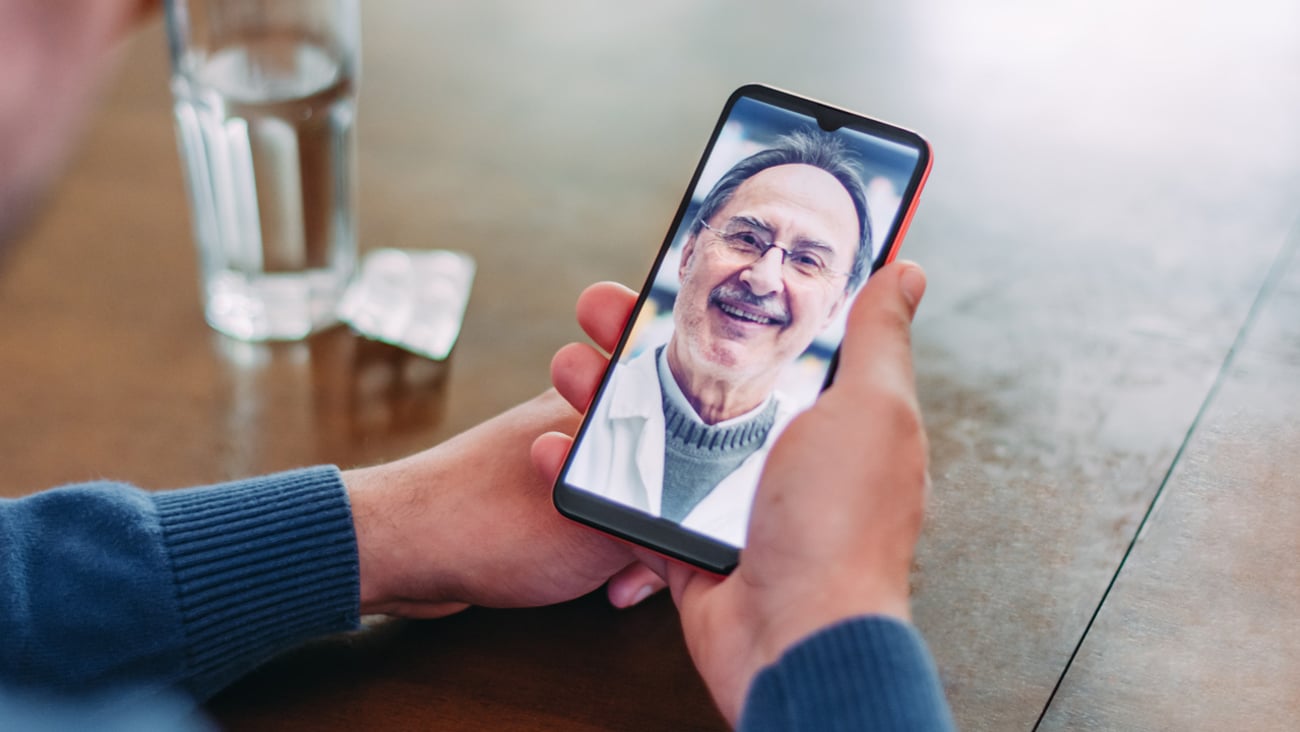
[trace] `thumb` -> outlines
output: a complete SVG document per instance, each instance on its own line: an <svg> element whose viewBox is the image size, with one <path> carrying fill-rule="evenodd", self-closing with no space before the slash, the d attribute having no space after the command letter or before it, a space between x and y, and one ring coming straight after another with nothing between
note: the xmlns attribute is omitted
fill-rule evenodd
<svg viewBox="0 0 1300 732"><path fill-rule="evenodd" d="M870 278L855 302L849 316L846 334L834 383L850 385L873 383L888 383L904 375L907 384L911 384L911 323L926 288L925 274L919 265L909 261L899 260L883 268Z"/></svg>

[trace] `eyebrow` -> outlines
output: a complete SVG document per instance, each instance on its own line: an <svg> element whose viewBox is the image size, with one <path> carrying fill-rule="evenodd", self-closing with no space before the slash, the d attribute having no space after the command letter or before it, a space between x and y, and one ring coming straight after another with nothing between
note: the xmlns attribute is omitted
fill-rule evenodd
<svg viewBox="0 0 1300 732"><path fill-rule="evenodd" d="M733 216L730 220L733 223L742 223L762 230L769 234L775 234L775 228L770 225L766 222L756 217L748 215Z"/></svg>
<svg viewBox="0 0 1300 732"><path fill-rule="evenodd" d="M739 215L731 217L730 222L735 223L741 223L761 230L775 239L775 228L761 219L750 215ZM825 242L814 239L801 238L789 243L797 248L812 249L832 254L836 251L834 247Z"/></svg>

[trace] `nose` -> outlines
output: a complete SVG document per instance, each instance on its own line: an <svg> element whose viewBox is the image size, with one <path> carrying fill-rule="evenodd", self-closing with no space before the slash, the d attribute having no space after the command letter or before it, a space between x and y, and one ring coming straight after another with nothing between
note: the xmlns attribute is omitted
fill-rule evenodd
<svg viewBox="0 0 1300 732"><path fill-rule="evenodd" d="M746 285L754 295L761 297L779 293L784 289L783 274L784 252L778 247L773 246L754 262L743 270L740 275L740 281Z"/></svg>

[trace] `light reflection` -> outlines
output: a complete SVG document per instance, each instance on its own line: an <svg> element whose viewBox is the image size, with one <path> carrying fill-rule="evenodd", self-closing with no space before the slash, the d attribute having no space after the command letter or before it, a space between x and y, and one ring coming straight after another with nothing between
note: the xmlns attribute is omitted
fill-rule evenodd
<svg viewBox="0 0 1300 732"><path fill-rule="evenodd" d="M384 343L367 340L340 326L295 343L244 343L214 333L213 348L224 368L226 397L220 417L225 426L221 449L224 472L233 477L318 463L331 463L346 467L394 458L432 444L435 431L443 416L449 361L436 362Z"/></svg>

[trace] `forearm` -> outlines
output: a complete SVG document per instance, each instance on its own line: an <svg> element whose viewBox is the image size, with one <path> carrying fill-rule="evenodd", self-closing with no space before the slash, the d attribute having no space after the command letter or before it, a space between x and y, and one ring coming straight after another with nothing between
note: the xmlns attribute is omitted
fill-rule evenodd
<svg viewBox="0 0 1300 732"><path fill-rule="evenodd" d="M276 653L311 637L353 628L357 625L357 560L349 507L336 469L324 467L208 487L152 494L122 484L100 483L67 487L0 504L0 627L6 641L0 648L0 683L68 693L125 685L158 689L179 687L203 699Z"/></svg>

